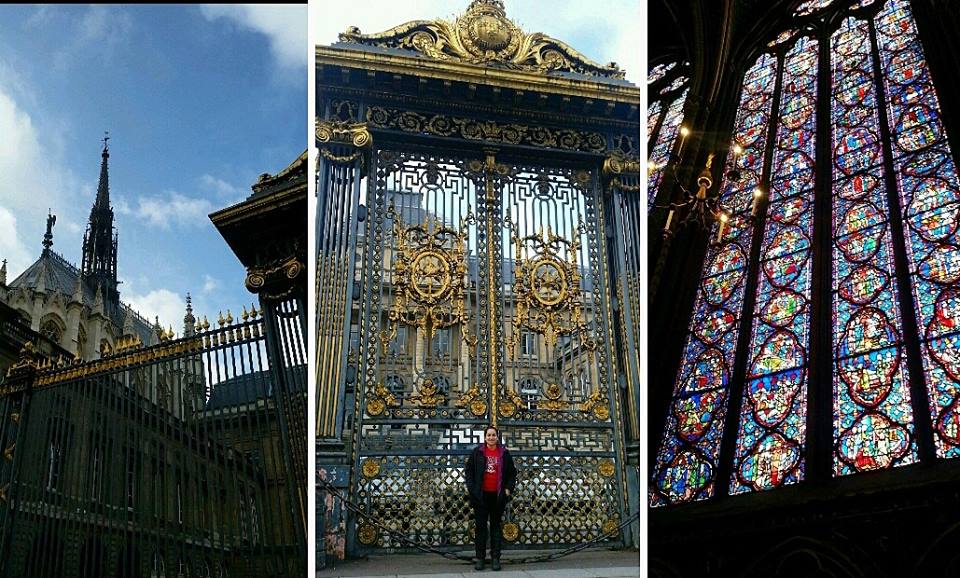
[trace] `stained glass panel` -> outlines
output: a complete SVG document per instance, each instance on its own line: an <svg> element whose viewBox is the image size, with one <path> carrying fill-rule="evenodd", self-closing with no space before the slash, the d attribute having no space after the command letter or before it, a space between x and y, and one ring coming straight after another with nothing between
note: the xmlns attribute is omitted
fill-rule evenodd
<svg viewBox="0 0 960 578"><path fill-rule="evenodd" d="M763 128L769 122L777 65L773 57L764 54L747 73L735 126L736 138L745 149L738 162L742 174L739 181L725 183L721 190L721 201L734 212L722 241L708 249L679 374L674 389L674 395L653 478L650 501L654 505L705 499L714 494L716 466L725 413L743 296L752 229L749 218L750 205L742 200L750 197L760 178L766 139Z"/></svg>
<svg viewBox="0 0 960 578"><path fill-rule="evenodd" d="M648 141L652 138L662 110L662 101L655 101L648 107L647 122L647 137Z"/></svg>
<svg viewBox="0 0 960 578"><path fill-rule="evenodd" d="M960 278L960 239L957 235L960 210L960 190L955 163L949 151L939 112L940 108L919 40L908 3L902 0L889 0L876 17L877 36L887 98L894 165L902 207L908 259L921 342L922 357L927 386L937 454L941 457L960 457L960 339L957 334L960 311L957 307L957 283Z"/></svg>
<svg viewBox="0 0 960 578"><path fill-rule="evenodd" d="M670 62L657 65L648 72L647 84L651 84L662 78L677 65L677 62Z"/></svg>
<svg viewBox="0 0 960 578"><path fill-rule="evenodd" d="M827 7L832 4L833 0L806 0L795 8L795 14L798 16L803 16L812 14Z"/></svg>
<svg viewBox="0 0 960 578"><path fill-rule="evenodd" d="M833 145L833 264L834 420L834 472L840 475L913 463L917 458L912 411L907 383L900 310L897 293L887 198L880 143L876 88L868 22L849 17L844 21L831 39L834 97L832 104Z"/></svg>
<svg viewBox="0 0 960 578"><path fill-rule="evenodd" d="M771 177L770 193L753 317L748 374L740 414L736 456L730 488L731 493L770 489L801 480L803 476L803 458L805 439L806 388L810 319L812 208L814 168L817 41L802 37L785 56L777 134Z"/></svg>
<svg viewBox="0 0 960 578"><path fill-rule="evenodd" d="M683 107L689 90L684 90L682 94L670 104L666 111L655 143L652 148L648 161L652 169L648 173L648 211L654 207L653 203L662 180L665 168L670 158L671 153L678 134L683 117Z"/></svg>

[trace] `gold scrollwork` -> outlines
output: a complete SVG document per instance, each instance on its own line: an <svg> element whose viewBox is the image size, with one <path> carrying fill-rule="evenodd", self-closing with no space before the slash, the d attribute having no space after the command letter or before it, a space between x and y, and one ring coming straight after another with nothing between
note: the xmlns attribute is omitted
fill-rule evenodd
<svg viewBox="0 0 960 578"><path fill-rule="evenodd" d="M614 154L605 159L603 166L603 172L605 176L609 176L625 174L629 174L638 175L640 171L640 164L639 160L631 158L622 155Z"/></svg>
<svg viewBox="0 0 960 578"><path fill-rule="evenodd" d="M388 328L380 333L381 346L385 349L394 337L400 324L417 327L425 332L427 342L431 341L434 331L459 324L462 337L474 354L476 337L469 334L469 317L466 311L467 255L468 228L464 219L459 231L426 217L425 223L406 226L391 204L388 214L394 220L395 258L392 270L395 298L388 314ZM427 405L434 405L435 392L423 392L425 381L421 383L421 395Z"/></svg>
<svg viewBox="0 0 960 578"><path fill-rule="evenodd" d="M509 542L514 542L518 539L519 535L519 528L517 524L512 522L507 522L502 527L502 534L503 538Z"/></svg>
<svg viewBox="0 0 960 578"><path fill-rule="evenodd" d="M554 411L561 411L566 409L569 407L569 403L562 400L563 389L558 383L547 383L543 389L543 394L546 399L540 402L540 406L547 410Z"/></svg>
<svg viewBox="0 0 960 578"><path fill-rule="evenodd" d="M368 525L362 525L358 531L358 538L361 543L365 545L371 545L378 539L378 533L375 527Z"/></svg>
<svg viewBox="0 0 960 578"><path fill-rule="evenodd" d="M351 145L357 148L366 148L372 146L372 136L367 126L367 123L354 123L336 120L327 120L317 119L315 136L318 142L322 144L335 143Z"/></svg>
<svg viewBox="0 0 960 578"><path fill-rule="evenodd" d="M8 503L8 499L7 494L9 487L9 482L2 487L0 487L0 500L4 503Z"/></svg>
<svg viewBox="0 0 960 578"><path fill-rule="evenodd" d="M487 405L484 401L476 400L470 403L470 411L476 416L480 416L485 414L487 410Z"/></svg>
<svg viewBox="0 0 960 578"><path fill-rule="evenodd" d="M599 153L606 150L607 144L602 134L594 132L584 132L567 129L550 129L543 127L518 124L503 124L493 121L435 115L429 117L420 113L374 106L367 109L366 118L372 127L440 136L454 136L468 140L580 151ZM473 161L467 165L474 172L479 172L482 167L474 169L473 165L482 161Z"/></svg>
<svg viewBox="0 0 960 578"><path fill-rule="evenodd" d="M616 516L604 522L601 528L601 534L606 535L614 533L617 529L619 525L619 520Z"/></svg>
<svg viewBox="0 0 960 578"><path fill-rule="evenodd" d="M443 394L438 388L431 378L426 378L421 381L418 386L418 393L410 396L410 400L417 405L424 407L435 407L441 404L445 398Z"/></svg>
<svg viewBox="0 0 960 578"><path fill-rule="evenodd" d="M463 15L453 22L441 19L430 21L411 21L378 34L362 34L357 27L351 27L339 36L340 40L374 46L412 49L435 60L458 61L478 65L494 64L512 69L544 74L554 71L566 71L591 76L622 79L625 73L614 63L602 65L591 60L565 43L541 33L526 33L507 17L502 0L474 0Z"/></svg>
<svg viewBox="0 0 960 578"><path fill-rule="evenodd" d="M400 406L400 402L396 398L382 383L377 383L372 392L368 392L368 399L366 403L366 413L371 416L379 416L385 411L387 407L396 407Z"/></svg>
<svg viewBox="0 0 960 578"><path fill-rule="evenodd" d="M607 421L610 416L610 412L609 408L605 405L596 405L593 410L594 417L600 421Z"/></svg>
<svg viewBox="0 0 960 578"><path fill-rule="evenodd" d="M472 414L476 416L485 415L487 408L487 404L479 398L480 396L480 391L478 387L474 385L457 399L454 404L457 407L464 408L468 407Z"/></svg>
<svg viewBox="0 0 960 578"><path fill-rule="evenodd" d="M597 420L602 421L608 420L610 415L609 407L606 405L606 401L599 390L595 390L583 403L579 404L578 409L583 412L592 413Z"/></svg>
<svg viewBox="0 0 960 578"><path fill-rule="evenodd" d="M521 330L525 328L544 336L547 347L555 347L560 335L579 334L585 348L592 352L597 347L590 335L584 318L580 287L581 277L576 257L579 250L578 232L583 227L578 227L570 241L553 233L551 229L521 238L513 234L513 241L516 249L515 284L516 310L512 332L508 340L510 356L514 355L519 343ZM561 256L564 251L569 256L565 261Z"/></svg>
<svg viewBox="0 0 960 578"><path fill-rule="evenodd" d="M375 459L366 459L362 464L362 472L364 477L368 478L374 478L378 476L381 470L381 466L379 461Z"/></svg>
<svg viewBox="0 0 960 578"><path fill-rule="evenodd" d="M13 461L13 455L15 450L16 444L14 443L9 447L4 450L3 456L6 461Z"/></svg>
<svg viewBox="0 0 960 578"><path fill-rule="evenodd" d="M599 462L597 470L599 474L603 477L608 478L614 475L615 471L615 467L613 461L609 459L604 459Z"/></svg>

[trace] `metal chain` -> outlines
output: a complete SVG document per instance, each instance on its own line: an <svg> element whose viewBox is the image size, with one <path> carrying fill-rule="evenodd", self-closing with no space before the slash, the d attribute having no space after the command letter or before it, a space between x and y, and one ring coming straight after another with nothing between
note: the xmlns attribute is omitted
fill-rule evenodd
<svg viewBox="0 0 960 578"><path fill-rule="evenodd" d="M350 510L380 530L398 539L403 543L424 552L440 555L445 558L453 560L472 561L473 557L440 550L435 547L409 538L397 531L389 528L343 496L337 488L325 480L318 478L319 483L343 503ZM639 510L621 522L616 528L589 541L552 553L520 558L511 558L501 561L506 564L526 564L556 560L585 549L617 534L626 526L639 518Z"/></svg>

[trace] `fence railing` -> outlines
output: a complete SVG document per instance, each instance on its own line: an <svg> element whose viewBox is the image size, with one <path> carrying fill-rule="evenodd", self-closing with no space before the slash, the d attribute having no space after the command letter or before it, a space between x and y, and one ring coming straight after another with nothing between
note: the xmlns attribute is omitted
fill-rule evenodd
<svg viewBox="0 0 960 578"><path fill-rule="evenodd" d="M133 340L119 340L110 355L85 363L45 357L27 347L0 387L0 576L47 576L301 576L305 574L305 451L306 365L298 301L267 304L266 318L257 308L235 320L229 312L213 325L201 321L183 337L146 348Z"/></svg>

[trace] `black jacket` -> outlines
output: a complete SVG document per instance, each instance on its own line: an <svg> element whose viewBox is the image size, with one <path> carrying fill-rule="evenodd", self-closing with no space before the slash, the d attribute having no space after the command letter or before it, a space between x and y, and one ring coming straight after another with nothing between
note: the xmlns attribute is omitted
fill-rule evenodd
<svg viewBox="0 0 960 578"><path fill-rule="evenodd" d="M468 457L465 468L465 480L468 492L472 500L481 501L483 490L483 479L486 467L486 459L483 452L483 443L474 449ZM505 490L509 489L512 495L516 484L516 469L510 452L504 447L502 470L502 479L499 498L503 500L505 496Z"/></svg>

